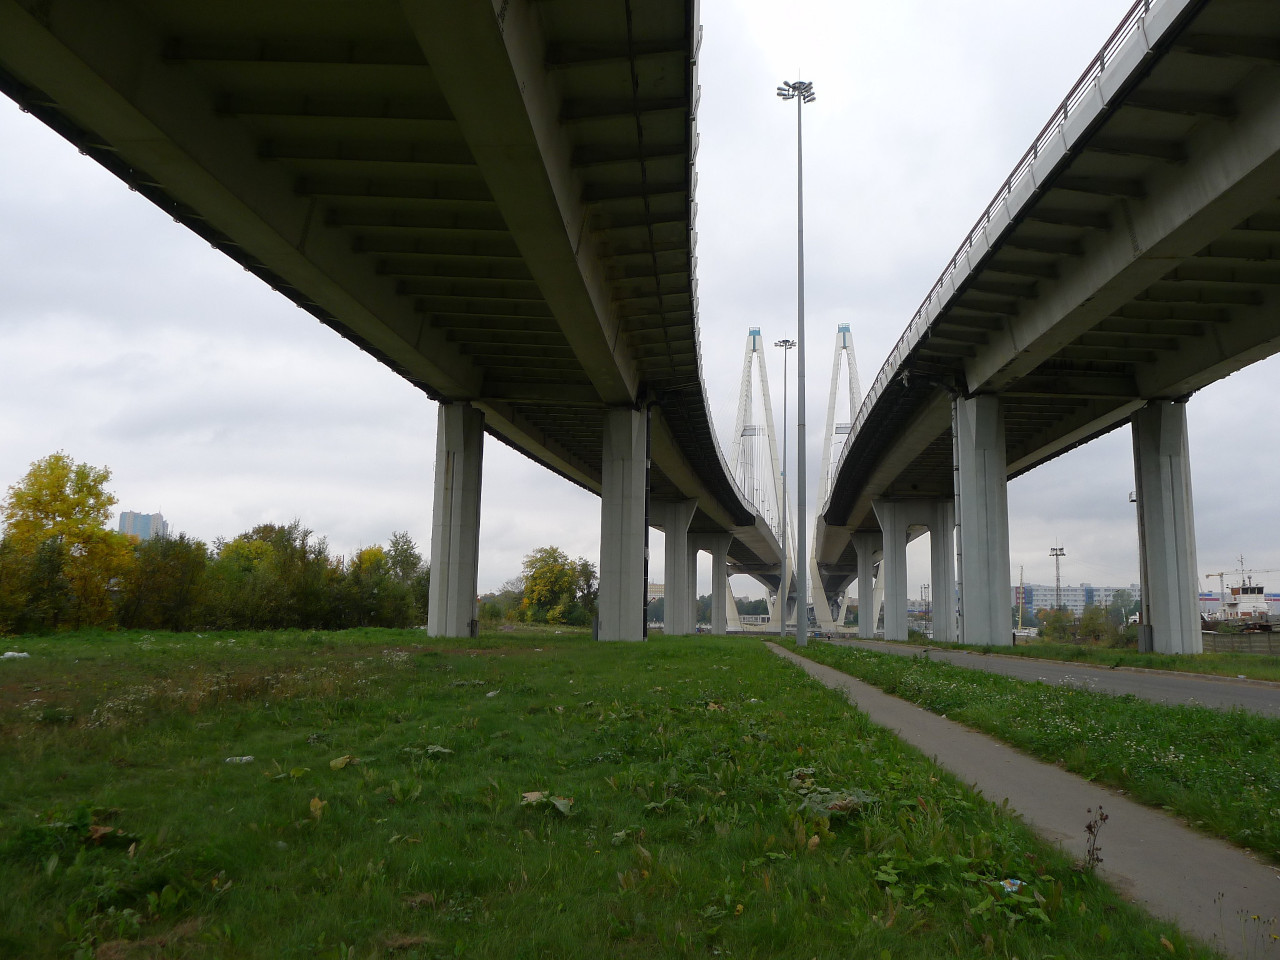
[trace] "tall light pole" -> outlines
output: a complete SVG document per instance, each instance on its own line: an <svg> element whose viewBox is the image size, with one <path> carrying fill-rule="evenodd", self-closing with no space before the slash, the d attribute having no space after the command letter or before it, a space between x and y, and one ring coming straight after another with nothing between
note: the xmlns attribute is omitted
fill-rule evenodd
<svg viewBox="0 0 1280 960"><path fill-rule="evenodd" d="M788 381L787 372L787 363L788 351L796 346L796 340L784 339L775 342L775 346L784 349L784 372L783 377L784 395L782 464L782 479L783 483L781 513L781 521L782 559L779 598L782 608L780 627L780 637L786 637L787 599L789 595L787 534L788 493L787 476L787 427L788 423L787 388Z"/></svg>
<svg viewBox="0 0 1280 960"><path fill-rule="evenodd" d="M797 390L798 396L797 413L798 511L797 590L798 594L797 647L807 646L808 613L807 554L807 478L805 420L804 277L803 200L802 106L816 98L811 81L783 81L777 89L778 96L784 100L795 100L797 104L797 254Z"/></svg>

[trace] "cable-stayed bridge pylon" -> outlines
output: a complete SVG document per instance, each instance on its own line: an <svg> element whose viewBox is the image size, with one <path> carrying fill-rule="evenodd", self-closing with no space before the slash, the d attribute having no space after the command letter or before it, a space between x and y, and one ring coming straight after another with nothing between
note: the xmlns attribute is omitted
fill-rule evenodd
<svg viewBox="0 0 1280 960"><path fill-rule="evenodd" d="M833 466L837 465L862 399L852 336L848 322L838 325L836 336L819 481L818 503L825 504L830 494L834 478ZM819 629L830 632L844 622L847 605L847 590L841 590L838 602L834 609L830 598L826 594L820 578L816 550L817 536L811 539L815 549L809 558L811 591L815 599L814 609Z"/></svg>
<svg viewBox="0 0 1280 960"><path fill-rule="evenodd" d="M748 334L740 383L738 405L730 457L730 463L734 478L745 495L757 508L781 543L783 538L783 519L782 464L779 455L761 333L759 327L751 327ZM774 602L771 612L771 626L781 628L780 618L784 609L790 614L791 598L794 591L794 550L790 544L793 528L789 512L786 526L787 578L791 583L777 590L777 597L787 597L787 603Z"/></svg>

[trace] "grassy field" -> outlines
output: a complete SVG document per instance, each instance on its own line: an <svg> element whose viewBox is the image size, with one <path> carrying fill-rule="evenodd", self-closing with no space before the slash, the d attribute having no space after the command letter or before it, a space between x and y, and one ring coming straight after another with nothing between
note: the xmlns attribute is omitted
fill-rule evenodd
<svg viewBox="0 0 1280 960"><path fill-rule="evenodd" d="M1117 696L1075 688L1028 682L930 660L927 656L905 657L820 643L809 645L804 654L952 719L993 735L1041 759L1062 763L1071 771L1129 792L1136 800L1175 811L1197 827L1251 849L1273 862L1280 862L1280 721L1243 711L1222 711L1198 706L1158 705L1130 696Z"/></svg>
<svg viewBox="0 0 1280 960"><path fill-rule="evenodd" d="M1209 653L1193 655L1179 655L1144 653L1129 649L1116 649L1090 644L1020 643L1016 646L996 648L945 643L932 644L944 649L962 649L977 652L1084 663L1110 667L1133 667L1272 681L1280 681L1280 656L1244 653ZM921 643L930 643L921 636Z"/></svg>
<svg viewBox="0 0 1280 960"><path fill-rule="evenodd" d="M497 634L474 641L436 641L416 631L368 631L333 634L110 635L9 639L4 648L31 654L0 665L0 957L147 958L727 957L1042 958L1209 956L1165 924L1150 920L992 806L751 639L659 638L645 644L597 644L570 634Z"/></svg>

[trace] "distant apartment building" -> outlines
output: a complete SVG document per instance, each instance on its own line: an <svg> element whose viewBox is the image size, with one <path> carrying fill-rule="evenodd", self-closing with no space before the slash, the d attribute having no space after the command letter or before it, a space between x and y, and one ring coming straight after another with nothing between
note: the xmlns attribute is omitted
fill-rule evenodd
<svg viewBox="0 0 1280 960"><path fill-rule="evenodd" d="M140 540L169 537L170 533L169 525L161 513L147 514L130 511L123 511L120 517L119 524L119 532L137 537Z"/></svg>
<svg viewBox="0 0 1280 960"><path fill-rule="evenodd" d="M1126 587L1096 587L1086 582L1076 585L1061 585L1061 606L1076 616L1081 616L1086 606L1108 607L1119 590L1126 590L1134 600L1141 600L1141 588L1139 584L1131 584ZM1011 603L1015 609L1019 604L1019 590L1023 590L1022 604L1033 613L1042 609L1053 610L1057 604L1055 585L1025 584L1021 588L1017 585L1011 586Z"/></svg>

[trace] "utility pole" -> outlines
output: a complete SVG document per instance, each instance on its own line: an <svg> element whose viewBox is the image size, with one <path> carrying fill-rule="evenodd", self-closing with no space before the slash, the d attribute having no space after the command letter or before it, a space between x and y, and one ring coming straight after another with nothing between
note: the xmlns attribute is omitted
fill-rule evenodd
<svg viewBox="0 0 1280 960"><path fill-rule="evenodd" d="M1050 556L1054 558L1055 564L1055 610L1061 610L1061 589L1060 560L1065 554L1065 549L1060 546L1053 546L1050 551Z"/></svg>

